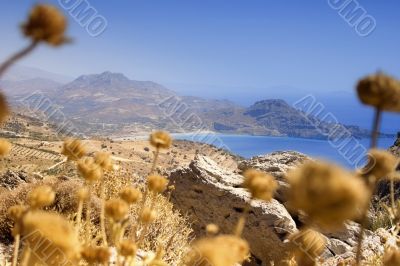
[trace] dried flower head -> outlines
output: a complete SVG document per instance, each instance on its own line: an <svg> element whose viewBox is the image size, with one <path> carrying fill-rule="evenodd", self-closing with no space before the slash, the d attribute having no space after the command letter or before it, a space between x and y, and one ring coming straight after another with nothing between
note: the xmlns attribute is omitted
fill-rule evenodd
<svg viewBox="0 0 400 266"><path fill-rule="evenodd" d="M89 190L87 188L83 187L83 188L78 189L76 193L77 199L80 201L85 201L89 199L89 194L90 196Z"/></svg>
<svg viewBox="0 0 400 266"><path fill-rule="evenodd" d="M309 162L288 173L287 178L289 182L290 186L288 193L289 206L295 209L304 211L312 221L325 228L330 229L340 228L345 220L357 218L360 214L360 210L364 209L369 199L369 193L365 183L362 179L336 166L327 163L319 162Z"/></svg>
<svg viewBox="0 0 400 266"><path fill-rule="evenodd" d="M23 205L13 205L15 206L11 206L8 210L8 216L15 222L20 220L27 211L28 209L28 207Z"/></svg>
<svg viewBox="0 0 400 266"><path fill-rule="evenodd" d="M369 159L367 164L364 168L363 172L368 175L372 175L376 178L379 179L387 177L395 171L399 163L399 159L389 152L384 150L376 149L371 149L369 152Z"/></svg>
<svg viewBox="0 0 400 266"><path fill-rule="evenodd" d="M105 202L105 214L114 221L117 222L123 220L126 216L128 214L129 208L128 204L124 201L120 199L111 199Z"/></svg>
<svg viewBox="0 0 400 266"><path fill-rule="evenodd" d="M83 157L86 153L86 149L81 141L77 139L66 139L63 144L63 147L61 153L66 156L68 160L72 161L76 161Z"/></svg>
<svg viewBox="0 0 400 266"><path fill-rule="evenodd" d="M207 234L214 235L218 233L219 232L219 228L218 225L214 224L207 224L206 229Z"/></svg>
<svg viewBox="0 0 400 266"><path fill-rule="evenodd" d="M36 5L31 11L27 22L22 25L22 29L24 34L35 42L44 42L50 45L54 46L58 46L65 43L67 39L64 35L66 30L67 24L66 18L64 16L56 7L49 5Z"/></svg>
<svg viewBox="0 0 400 266"><path fill-rule="evenodd" d="M157 193L161 193L165 191L167 187L168 183L168 180L164 177L157 175L151 175L147 177L148 185L148 189L153 192Z"/></svg>
<svg viewBox="0 0 400 266"><path fill-rule="evenodd" d="M253 199L258 199L268 201L270 201L273 197L278 185L274 177L261 171L250 169L245 171L243 175L245 178L243 183L243 187L247 188L251 194Z"/></svg>
<svg viewBox="0 0 400 266"><path fill-rule="evenodd" d="M120 254L125 257L132 257L136 255L137 249L137 245L132 241L127 239L120 241L119 246Z"/></svg>
<svg viewBox="0 0 400 266"><path fill-rule="evenodd" d="M400 250L397 248L389 248L389 249L385 251L385 253L383 257L383 265L386 266L396 266L400 265Z"/></svg>
<svg viewBox="0 0 400 266"><path fill-rule="evenodd" d="M147 207L145 207L141 213L140 216L140 221L145 224L148 224L154 222L157 217L157 212L154 210Z"/></svg>
<svg viewBox="0 0 400 266"><path fill-rule="evenodd" d="M36 247L31 251L30 262L26 265L37 265L34 263L38 263L48 265L63 265L68 263L68 265L75 265L74 263L78 257L80 244L74 227L64 218L60 215L55 213L50 213L43 211L32 211L23 216L21 228L22 228L22 236L25 242L31 247Z"/></svg>
<svg viewBox="0 0 400 266"><path fill-rule="evenodd" d="M162 131L154 131L150 136L150 144L154 147L158 149L160 148L167 149L171 146L172 142L172 139L168 132Z"/></svg>
<svg viewBox="0 0 400 266"><path fill-rule="evenodd" d="M106 152L97 152L95 155L95 163L101 166L101 168L105 171L109 171L113 170L113 161L110 154Z"/></svg>
<svg viewBox="0 0 400 266"><path fill-rule="evenodd" d="M5 96L1 91L0 93L0 123L4 122L7 118L10 112L9 106Z"/></svg>
<svg viewBox="0 0 400 266"><path fill-rule="evenodd" d="M394 78L389 76L382 73L377 73L377 74L368 76L360 80L357 85L357 89L358 95L362 103L373 106L376 108L383 110L388 111L400 112L400 82Z"/></svg>
<svg viewBox="0 0 400 266"><path fill-rule="evenodd" d="M299 266L300 265L315 265L313 263L318 256L321 255L324 250L326 245L326 241L324 237L318 232L308 228L309 229L304 229L292 234L289 238L293 246L295 258Z"/></svg>
<svg viewBox="0 0 400 266"><path fill-rule="evenodd" d="M87 182L92 183L97 181L102 178L103 172L101 168L98 164L96 164L93 158L89 157L84 157L77 162L77 168L79 172L82 176Z"/></svg>
<svg viewBox="0 0 400 266"><path fill-rule="evenodd" d="M248 243L244 240L238 237L231 235L219 235L221 236L203 238L195 242L193 245L192 251L189 253L186 259L186 265L213 266L231 266L236 264L240 264L248 257L249 253L249 247Z"/></svg>
<svg viewBox="0 0 400 266"><path fill-rule="evenodd" d="M111 251L107 247L97 246L87 246L82 249L81 254L82 258L87 262L90 264L98 264L105 265L109 263L111 255Z"/></svg>
<svg viewBox="0 0 400 266"><path fill-rule="evenodd" d="M1 137L0 142L0 158L7 156L10 152L11 150L11 146L12 148L10 141L9 143L6 139L2 139Z"/></svg>
<svg viewBox="0 0 400 266"><path fill-rule="evenodd" d="M141 200L142 196L142 194L140 190L132 186L127 186L122 189L119 194L120 198L129 204L133 204L138 202Z"/></svg>
<svg viewBox="0 0 400 266"><path fill-rule="evenodd" d="M51 187L47 185L42 185L35 188L31 191L29 192L28 197L28 201L31 208L42 208L51 205L54 201L55 197L55 193Z"/></svg>

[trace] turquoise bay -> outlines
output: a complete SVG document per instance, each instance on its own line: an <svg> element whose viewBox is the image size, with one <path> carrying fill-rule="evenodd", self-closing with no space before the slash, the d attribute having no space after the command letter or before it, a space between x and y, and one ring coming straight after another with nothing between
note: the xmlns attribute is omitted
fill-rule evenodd
<svg viewBox="0 0 400 266"><path fill-rule="evenodd" d="M212 143L219 147L224 147L236 154L246 158L269 153L276 151L297 151L318 159L327 160L346 167L349 168L354 168L354 163L346 159L329 141L325 140L308 139L287 137L252 136L248 135L234 135L216 134L175 134L174 138L208 143ZM394 143L395 139L389 138L381 138L379 141L378 146L383 149L387 149ZM369 139L357 139L358 144L368 149L370 143Z"/></svg>

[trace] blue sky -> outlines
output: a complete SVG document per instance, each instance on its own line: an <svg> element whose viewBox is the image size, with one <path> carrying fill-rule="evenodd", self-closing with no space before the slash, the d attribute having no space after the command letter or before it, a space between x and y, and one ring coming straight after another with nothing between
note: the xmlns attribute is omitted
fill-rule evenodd
<svg viewBox="0 0 400 266"><path fill-rule="evenodd" d="M70 28L68 33L74 40L73 44L57 49L42 47L33 55L23 61L24 65L36 67L74 77L83 74L102 72L106 70L125 73L130 78L141 80L153 80L183 93L208 97L232 99L243 104L249 104L256 99L275 97L291 98L308 92L328 94L349 94L352 98L354 85L359 77L381 69L400 78L400 15L400 0L377 1L373 0L357 1L377 22L375 31L367 37L360 37L335 10L330 7L327 0L315 1L284 0L280 1L264 0L168 0L116 0L110 1L90 0L89 3L109 22L104 34L93 38L68 13ZM38 1L22 1L0 0L0 29L2 36L1 60L18 47L26 46L26 41L16 29L17 25L23 21L29 8ZM48 2L60 7L58 0Z"/></svg>

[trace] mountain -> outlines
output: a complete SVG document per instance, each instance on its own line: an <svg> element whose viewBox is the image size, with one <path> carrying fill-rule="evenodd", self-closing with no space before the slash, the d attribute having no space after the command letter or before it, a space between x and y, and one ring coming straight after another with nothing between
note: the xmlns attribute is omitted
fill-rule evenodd
<svg viewBox="0 0 400 266"><path fill-rule="evenodd" d="M39 91L46 94L55 93L62 84L53 80L49 79L41 78L31 78L33 79L22 80L18 80L14 81L6 80L0 81L0 88L4 88L6 95L10 97L19 97L28 95Z"/></svg>
<svg viewBox="0 0 400 266"><path fill-rule="evenodd" d="M71 77L65 76L60 74L54 73L44 70L37 68L30 67L18 65L16 65L11 68L6 72L4 77L1 79L4 81L18 81L36 79L38 78L43 79L52 80L59 83L65 83L71 81L72 79Z"/></svg>
<svg viewBox="0 0 400 266"><path fill-rule="evenodd" d="M323 122L313 117L306 118L304 114L281 99L274 99L259 101L248 107L241 106L227 100L217 100L188 96L182 96L155 82L131 80L121 73L113 73L109 71L98 74L83 75L70 82L63 85L55 81L43 78L35 78L19 81L2 81L0 84L11 98L15 100L30 94L37 90L41 91L48 99L52 107L42 111L51 113L56 107L62 114L60 119L68 118L75 127L84 134L101 135L128 135L148 132L155 128L162 128L172 132L215 131L225 133L318 138L325 138L323 132L328 132L337 125ZM368 132L355 126L345 126L357 137L363 137L368 136ZM53 122L60 123L59 119ZM319 125L317 130L314 125Z"/></svg>

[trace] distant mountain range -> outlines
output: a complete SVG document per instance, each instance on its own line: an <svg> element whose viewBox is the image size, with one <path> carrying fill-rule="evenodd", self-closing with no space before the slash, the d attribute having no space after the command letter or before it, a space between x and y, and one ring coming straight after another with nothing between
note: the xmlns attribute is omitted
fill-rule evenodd
<svg viewBox="0 0 400 266"><path fill-rule="evenodd" d="M140 81L132 80L119 73L104 72L100 74L83 75L70 82L62 83L59 79L55 80L50 76L42 75L36 76L19 74L20 76L29 78L10 78L0 81L0 85L16 104L17 100L39 90L56 106L82 131L86 134L99 135L117 135L121 136L148 132L157 128L162 128L172 132L203 131L215 131L224 133L245 134L315 138L324 138L323 134L313 126L317 121L323 129L328 130L338 125L321 123L317 118L306 119L302 113L281 99L271 99L259 101L247 108L226 100L213 100L196 97L178 95L177 93L151 81ZM357 137L367 137L369 132L354 126L346 126Z"/></svg>

